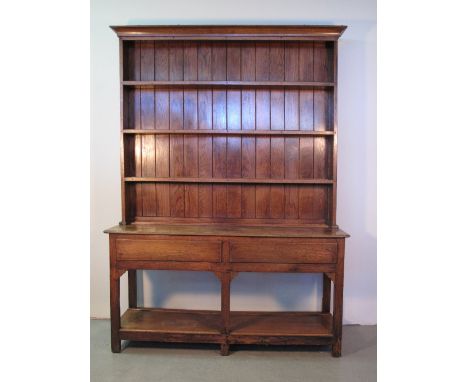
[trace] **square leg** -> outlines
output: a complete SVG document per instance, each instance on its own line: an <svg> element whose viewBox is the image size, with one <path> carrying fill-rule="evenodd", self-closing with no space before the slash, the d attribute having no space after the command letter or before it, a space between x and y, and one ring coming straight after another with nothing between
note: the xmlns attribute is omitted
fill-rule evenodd
<svg viewBox="0 0 468 382"><path fill-rule="evenodd" d="M136 308L137 306L137 270L133 269L130 269L126 272L128 272L128 302L129 308Z"/></svg>
<svg viewBox="0 0 468 382"><path fill-rule="evenodd" d="M113 353L121 353L121 342L119 334L120 324L120 277L119 272L115 269L111 268L110 277L110 303L111 325L111 349Z"/></svg>
<svg viewBox="0 0 468 382"><path fill-rule="evenodd" d="M334 282L333 316L333 324L334 342L332 346L332 357L341 357L342 337L342 329L343 307L343 297L344 275L344 239L340 239L342 240L338 240L338 258Z"/></svg>
<svg viewBox="0 0 468 382"><path fill-rule="evenodd" d="M331 288L331 281L329 277L324 272L323 277L322 300L322 312L325 313L329 313L330 311Z"/></svg>

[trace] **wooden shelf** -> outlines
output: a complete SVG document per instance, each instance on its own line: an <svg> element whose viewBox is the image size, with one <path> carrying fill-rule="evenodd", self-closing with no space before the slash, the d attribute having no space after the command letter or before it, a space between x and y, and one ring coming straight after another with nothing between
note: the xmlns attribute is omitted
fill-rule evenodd
<svg viewBox="0 0 468 382"><path fill-rule="evenodd" d="M331 318L331 313L309 312L248 312L230 311L231 335L260 336L319 336L332 337Z"/></svg>
<svg viewBox="0 0 468 382"><path fill-rule="evenodd" d="M181 236L227 236L250 237L293 238L317 238L332 239L350 237L347 233L338 229L305 227L271 226L259 226L232 224L203 224L198 222L191 224L142 224L118 225L105 230L106 233L133 235L158 235Z"/></svg>
<svg viewBox="0 0 468 382"><path fill-rule="evenodd" d="M125 182L149 182L172 183L210 183L233 184L305 184L317 184L330 185L334 184L334 180L322 179L267 179L235 178L184 178L180 177L176 178L146 177L124 177Z"/></svg>
<svg viewBox="0 0 468 382"><path fill-rule="evenodd" d="M122 86L143 86L166 87L211 87L224 87L228 86L243 87L292 87L296 88L299 87L303 88L310 87L334 87L335 83L334 82L298 81L192 81L186 80L188 81L122 81Z"/></svg>
<svg viewBox="0 0 468 382"><path fill-rule="evenodd" d="M133 340L166 341L169 337L172 341L189 342L198 342L202 339L206 342L223 342L222 314L218 311L147 308L129 308L121 318L121 326L119 331L121 338ZM310 312L240 312L232 311L230 315L230 326L229 343L258 343L258 338L264 337L277 344L284 343L293 344L296 338L297 343L322 344L331 343L333 339L332 328L332 317L330 313Z"/></svg>
<svg viewBox="0 0 468 382"><path fill-rule="evenodd" d="M152 308L129 308L123 315L121 319L121 331L142 331L172 333L199 334L221 334L221 316L220 312L214 311L162 309Z"/></svg>
<svg viewBox="0 0 468 382"><path fill-rule="evenodd" d="M182 135L212 135L235 136L333 136L335 131L323 131L301 130L176 130L134 129L127 129L122 131L125 134L145 134L154 135L159 134Z"/></svg>

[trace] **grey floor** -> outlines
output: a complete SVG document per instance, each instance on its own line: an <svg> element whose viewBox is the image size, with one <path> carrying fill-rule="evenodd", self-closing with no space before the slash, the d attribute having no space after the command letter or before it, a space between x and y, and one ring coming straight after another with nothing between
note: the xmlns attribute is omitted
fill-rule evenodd
<svg viewBox="0 0 468 382"><path fill-rule="evenodd" d="M141 344L137 343L124 344L122 354L113 354L110 350L110 320L91 320L91 381L96 382L118 381L147 382L163 381L168 382L204 382L217 381L230 382L241 381L270 382L279 381L283 382L308 381L318 382L323 381L331 382L335 381L358 382L376 381L376 349L377 333L376 326L345 326L343 330L343 354L341 358L332 358L327 350L314 347L292 347L233 346L231 354L227 357L219 356L219 346L209 345Z"/></svg>

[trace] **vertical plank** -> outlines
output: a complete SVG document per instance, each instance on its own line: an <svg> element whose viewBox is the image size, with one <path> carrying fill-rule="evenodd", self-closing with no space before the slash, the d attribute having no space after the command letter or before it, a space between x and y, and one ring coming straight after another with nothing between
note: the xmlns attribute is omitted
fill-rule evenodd
<svg viewBox="0 0 468 382"><path fill-rule="evenodd" d="M314 42L299 42L299 81L313 81L314 63Z"/></svg>
<svg viewBox="0 0 468 382"><path fill-rule="evenodd" d="M217 178L225 178L227 169L226 162L227 141L225 137L213 137L213 176ZM226 68L227 64L226 51L226 43L222 42L213 42L212 51L212 80L226 80ZM213 89L213 129L218 130L225 130L227 126L226 115L226 90ZM212 186L213 190L213 217L227 217L227 190L226 185L221 185L217 184Z"/></svg>
<svg viewBox="0 0 468 382"><path fill-rule="evenodd" d="M127 193L128 189L125 182L121 177L134 176L135 160L134 150L135 146L133 137L128 138L121 134L120 141L120 164L121 186L121 223L126 224L135 218L129 214L129 211L135 209L131 207L135 203L134 199L129 205L127 202L128 198ZM121 131L127 128L126 116L128 115L128 95L123 85L120 83L120 117ZM126 44L124 44L123 40L119 40L119 63L120 81L123 81L126 77Z"/></svg>
<svg viewBox="0 0 468 382"><path fill-rule="evenodd" d="M256 178L270 178L271 174L270 137L256 137ZM270 90L256 90L256 130L270 130ZM256 43L256 81L269 80L270 61L269 52L269 42ZM271 190L270 186L262 185L256 185L256 218L270 218L270 202L271 198L270 194Z"/></svg>
<svg viewBox="0 0 468 382"><path fill-rule="evenodd" d="M198 177L198 136L184 135L184 177ZM198 129L198 93L196 89L184 89L184 130L193 130ZM184 80L197 80L198 70L197 43L186 41L184 48ZM187 184L185 187L185 217L198 217L198 184Z"/></svg>
<svg viewBox="0 0 468 382"><path fill-rule="evenodd" d="M297 179L299 176L299 138L291 137L285 138L285 178L290 179ZM299 90L285 90L285 130L299 130ZM285 81L299 81L299 44L296 42L285 42ZM299 215L299 210L298 187L295 185L287 185L285 188L285 219L298 219Z"/></svg>
<svg viewBox="0 0 468 382"><path fill-rule="evenodd" d="M199 129L208 130L212 130L212 111L213 107L212 102L212 89L200 89L198 92L198 125ZM198 139L199 152L198 150L199 160L199 176L209 178L213 176L212 169L212 137L206 136L200 136ZM207 42L201 42L198 49L198 80L211 80L212 65L211 43ZM212 185L208 184L200 184L198 193L199 197L199 217L213 217Z"/></svg>
<svg viewBox="0 0 468 382"><path fill-rule="evenodd" d="M226 171L227 177L234 178L241 178L241 137L227 137L227 167ZM241 130L241 90L227 90L227 130ZM241 61L240 43L234 42L227 45L227 80L240 80L241 72ZM226 185L227 209L227 217L232 218L241 218L241 185Z"/></svg>
<svg viewBox="0 0 468 382"><path fill-rule="evenodd" d="M170 42L169 49L169 80L175 81L179 81L183 80L184 71L183 70L183 63L184 57L183 42L178 41Z"/></svg>
<svg viewBox="0 0 468 382"><path fill-rule="evenodd" d="M285 179L299 179L299 139L295 138L287 138L285 144ZM285 188L285 219L299 219L299 202L298 185L287 185Z"/></svg>
<svg viewBox="0 0 468 382"><path fill-rule="evenodd" d="M271 137L271 178L282 179L285 174L285 141L284 137ZM284 81L285 77L285 57L284 42L270 42L270 80L279 81ZM284 90L277 90L271 89L271 130L284 130L285 126L285 95ZM272 218L284 218L285 204L284 185L272 185L270 193L270 209Z"/></svg>
<svg viewBox="0 0 468 382"><path fill-rule="evenodd" d="M324 179L329 177L328 169L332 165L329 162L329 154L327 148L328 146L326 137L313 137L313 177L317 179ZM312 208L312 213L311 218L319 222L325 222L327 214L328 200L328 189L325 187L312 187L312 197L314 201ZM325 130L327 115L325 108L320 108L323 104L323 99L325 91L316 91L314 95L314 130Z"/></svg>
<svg viewBox="0 0 468 382"><path fill-rule="evenodd" d="M183 136L173 135L170 138L170 177L182 177L184 172L183 147ZM169 80L183 80L183 62L184 54L183 43L179 42L171 42L169 50ZM183 129L183 91L179 90L170 90L170 130L179 130ZM184 184L170 184L170 205L172 217L184 217L185 213Z"/></svg>
<svg viewBox="0 0 468 382"><path fill-rule="evenodd" d="M300 172L301 178L305 178L309 179L313 177L313 158L314 152L313 137L300 137ZM300 117L300 130L313 130L314 122L313 95L313 91L304 90L300 92L300 111L299 109Z"/></svg>
<svg viewBox="0 0 468 382"><path fill-rule="evenodd" d="M327 223L334 228L336 224L337 189L337 133L337 125L338 121L337 116L337 103L338 87L335 86L331 95L330 93L330 112L331 116L329 117L335 133L331 146L331 151L330 156L332 165L330 169L330 177L335 181L328 193L329 201L329 205L327 219ZM338 49L338 40L333 43L333 74L332 74L334 81L337 81Z"/></svg>
<svg viewBox="0 0 468 382"><path fill-rule="evenodd" d="M157 89L155 92L155 129L162 130L169 130L169 90ZM169 177L169 135L156 135L156 177ZM167 42L163 41L155 43L155 80L169 80L169 47ZM157 212L157 216L170 216L170 186L166 183L160 183L156 185Z"/></svg>
<svg viewBox="0 0 468 382"><path fill-rule="evenodd" d="M141 135L141 148L142 156L141 160L142 168L142 177L155 177L155 135ZM150 88L142 88L140 91L141 119L141 129L154 129L155 115L155 108L154 89ZM154 51L154 41L140 41L141 53L140 63L141 71L140 78L144 81L149 81L154 80L155 66L154 60L155 56ZM152 183L145 183L141 185L142 212L142 216L156 216L156 185Z"/></svg>
<svg viewBox="0 0 468 382"><path fill-rule="evenodd" d="M169 43L165 41L155 41L155 80L162 81L167 81L169 78Z"/></svg>
<svg viewBox="0 0 468 382"><path fill-rule="evenodd" d="M314 190L313 189L317 186L309 185L301 185L297 188L299 188L299 219L307 219L309 220L313 218Z"/></svg>
<svg viewBox="0 0 468 382"><path fill-rule="evenodd" d="M323 82L333 81L333 45L328 42L322 41L314 41L314 52L313 65L314 81Z"/></svg>
<svg viewBox="0 0 468 382"><path fill-rule="evenodd" d="M332 71L333 67L332 60L332 55L333 51L329 47L327 42L316 41L314 45L313 72L313 80L320 82L333 81ZM329 90L323 89L316 89L314 93L314 130L321 131L330 129L329 110L328 99L329 101Z"/></svg>
<svg viewBox="0 0 468 382"><path fill-rule="evenodd" d="M141 113L140 92L139 88L125 90L127 91L127 104L126 109L128 114L126 120L126 127L129 129L141 129ZM140 52L140 42L136 41L130 45L129 44L128 70L127 74L129 78L136 80L140 80ZM135 177L141 177L141 136L136 134L134 141L135 171ZM132 191L135 196L134 206L135 210L135 216L142 216L141 184L137 183Z"/></svg>
<svg viewBox="0 0 468 382"><path fill-rule="evenodd" d="M299 153L300 157L299 161L300 165L299 174L301 179L308 179L313 178L313 138L306 137L308 138L301 137L300 140ZM303 185L299 187L299 218L304 219L312 219L313 217L314 192L315 186L311 185Z"/></svg>
<svg viewBox="0 0 468 382"><path fill-rule="evenodd" d="M269 78L272 81L284 81L285 77L285 42L270 42L270 48L269 73L270 71Z"/></svg>
<svg viewBox="0 0 468 382"><path fill-rule="evenodd" d="M131 177L135 176L135 151L134 153L135 147L135 135L124 135L122 141L123 145L124 167L124 177Z"/></svg>
<svg viewBox="0 0 468 382"><path fill-rule="evenodd" d="M300 130L313 130L314 122L314 94L313 90L300 90L299 100ZM313 81L314 60L313 59L314 47L313 42L301 42L299 45L299 81ZM313 138L309 137L301 137L299 150L300 154L300 177L309 179L313 177L313 165L314 145ZM312 219L313 215L313 202L314 186L303 185L299 187L299 217L302 219Z"/></svg>
<svg viewBox="0 0 468 382"><path fill-rule="evenodd" d="M123 70L123 80L140 80L140 41L124 41L124 55L123 59L124 63Z"/></svg>
<svg viewBox="0 0 468 382"><path fill-rule="evenodd" d="M328 47L327 42L314 42L314 57L313 61L314 69L314 81L331 81L332 67L332 56L329 54L333 52ZM328 170L331 165L329 158L327 138L323 137L314 137L313 160L313 174L314 178L328 178L329 175ZM319 131L327 130L330 128L329 113L329 90L323 89L316 89L314 93L314 130ZM312 219L324 223L327 217L328 201L328 189L325 187L315 187L313 190L313 196L314 204L312 210Z"/></svg>
<svg viewBox="0 0 468 382"><path fill-rule="evenodd" d="M255 130L255 90L241 90L241 130ZM241 141L242 169L242 178L255 178L255 137L242 137ZM255 81L255 43L249 42L243 42L241 45L241 80L248 81ZM255 218L255 196L256 192L255 185L241 185L241 214L242 218Z"/></svg>

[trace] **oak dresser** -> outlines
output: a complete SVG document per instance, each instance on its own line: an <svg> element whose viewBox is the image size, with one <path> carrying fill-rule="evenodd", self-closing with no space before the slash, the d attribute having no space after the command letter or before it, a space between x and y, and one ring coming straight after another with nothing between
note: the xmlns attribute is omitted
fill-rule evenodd
<svg viewBox="0 0 468 382"><path fill-rule="evenodd" d="M114 26L120 45L122 222L109 230L110 261L111 348L113 352L121 352L121 340L210 343L219 344L223 355L228 355L230 344L330 345L333 356L341 356L345 239L349 236L336 225L337 155L337 64L338 40L346 26ZM278 312L232 311L230 307L230 285L239 272L323 273L323 293L321 310L314 312ZM147 308L137 305L137 270L176 270L213 272L220 281L220 311ZM120 299L120 277L128 271L128 309L121 316Z"/></svg>

